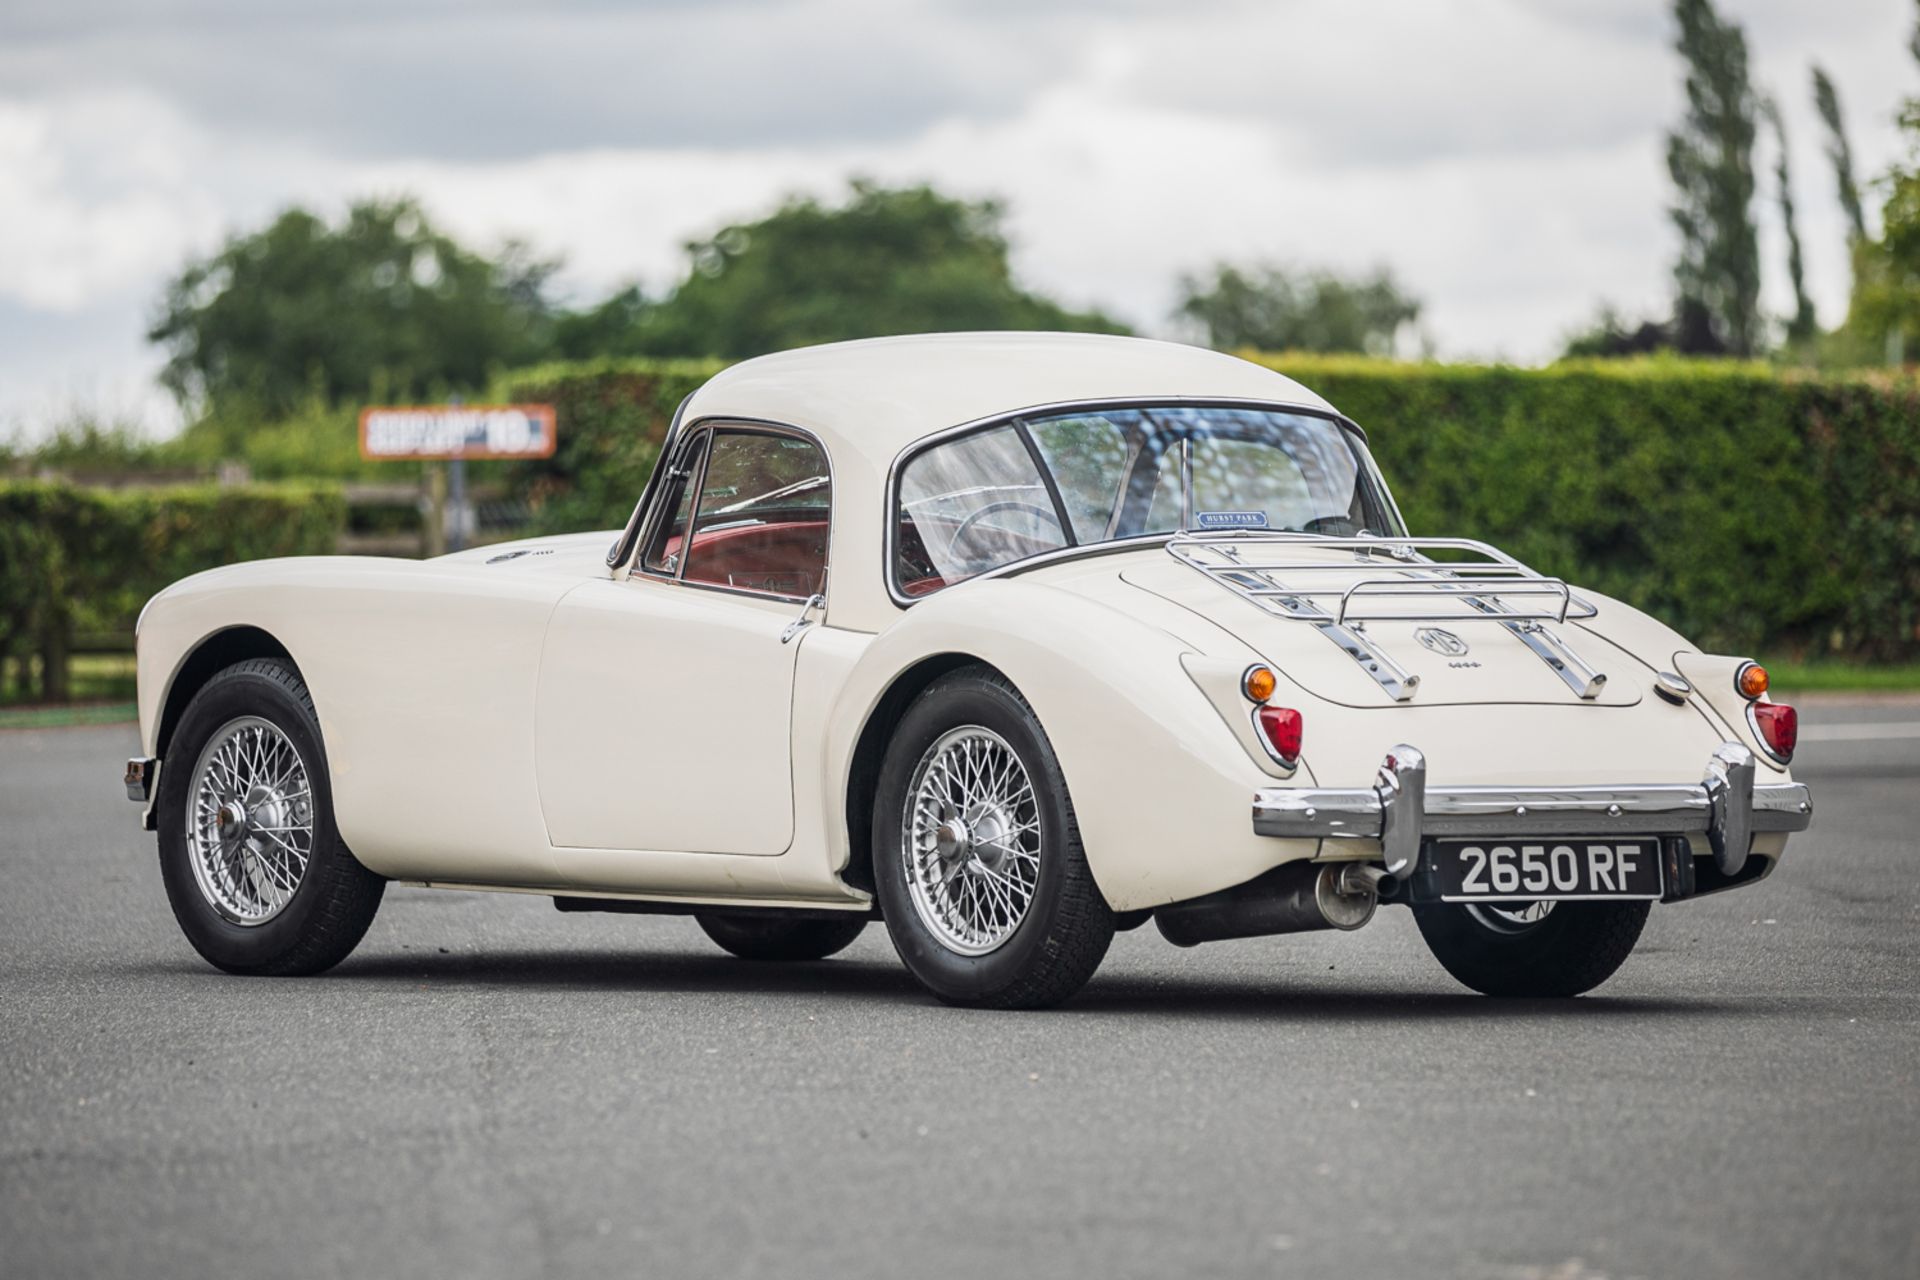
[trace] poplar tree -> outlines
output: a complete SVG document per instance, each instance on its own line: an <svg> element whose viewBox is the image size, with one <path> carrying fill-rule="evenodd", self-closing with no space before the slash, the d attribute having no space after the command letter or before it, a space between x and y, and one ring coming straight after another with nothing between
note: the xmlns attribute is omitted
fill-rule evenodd
<svg viewBox="0 0 1920 1280"><path fill-rule="evenodd" d="M1817 333L1817 320L1813 304L1806 290L1803 255L1792 190L1788 146L1782 115L1776 103L1769 98L1763 102L1762 108L1774 137L1776 157L1775 172L1777 199L1787 244L1787 265L1795 301L1794 314L1788 319L1786 333L1790 343L1803 344Z"/></svg>
<svg viewBox="0 0 1920 1280"><path fill-rule="evenodd" d="M1812 69L1814 99L1817 110L1828 131L1826 153L1834 170L1840 203L1848 218L1851 237L1855 242L1867 239L1862 202L1855 174L1853 157L1837 92L1832 82L1823 69L1816 65Z"/></svg>
<svg viewBox="0 0 1920 1280"><path fill-rule="evenodd" d="M1751 209L1757 186L1753 166L1757 102L1750 83L1748 53L1743 31L1717 14L1710 0L1675 0L1676 47L1686 63L1686 110L1679 126L1667 135L1667 162L1676 197L1669 211L1682 243L1675 269L1678 314L1703 314L1732 355L1751 356L1761 347L1759 243Z"/></svg>

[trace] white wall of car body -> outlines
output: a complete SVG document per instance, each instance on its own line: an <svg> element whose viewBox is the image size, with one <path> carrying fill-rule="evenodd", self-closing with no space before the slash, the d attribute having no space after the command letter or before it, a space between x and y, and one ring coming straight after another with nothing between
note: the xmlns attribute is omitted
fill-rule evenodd
<svg viewBox="0 0 1920 1280"><path fill-rule="evenodd" d="M1061 762L1095 878L1115 910L1150 908L1238 884L1282 862L1317 855L1318 842L1255 836L1250 820L1254 791L1278 784L1364 787L1395 743L1419 746L1434 784L1579 785L1698 782L1710 751L1729 738L1757 744L1727 697L1704 691L1677 707L1641 692L1662 666L1711 682L1732 671L1646 615L1586 591L1599 614L1561 627L1566 638L1609 674L1610 693L1583 703L1558 690L1537 657L1514 643L1482 646L1486 699L1371 705L1349 696L1351 661L1312 626L1282 619L1247 629L1230 609L1247 607L1155 547L1062 561L956 585L902 609L885 589L886 476L900 452L925 435L1031 403L1214 394L1325 407L1297 384L1241 360L1159 343L988 335L939 343L905 339L853 344L828 361L809 353L762 358L719 375L691 399L684 417L781 421L816 433L832 458L833 503L825 619L783 646L777 635L799 606L634 577L603 562L611 531L522 543L547 553L494 564L495 547L424 562L326 558L259 562L210 571L169 588L145 612L138 641L141 733L152 756L168 686L187 654L227 627L255 626L278 638L302 670L319 713L342 837L369 869L400 880L558 892L630 894L701 901L861 907L866 897L840 878L849 861L848 776L861 731L896 679L928 658L960 653L1000 669L1031 703ZM1306 754L1291 776L1262 753L1225 681L1258 659L1280 672L1275 701L1304 713ZM697 614L724 601L750 610L765 634L722 646L647 625L648 618ZM574 593L634 625L553 629ZM645 815L648 776L674 788L672 813ZM630 672L678 683L650 710ZM1364 840L1326 851L1361 858L1378 852ZM662 848L631 847L627 831L648 831ZM743 713L756 693L769 701L765 718ZM1785 837L1770 836L1756 850L1777 857ZM1531 700L1502 701L1501 689L1525 687ZM785 755L788 786L770 787Z"/></svg>

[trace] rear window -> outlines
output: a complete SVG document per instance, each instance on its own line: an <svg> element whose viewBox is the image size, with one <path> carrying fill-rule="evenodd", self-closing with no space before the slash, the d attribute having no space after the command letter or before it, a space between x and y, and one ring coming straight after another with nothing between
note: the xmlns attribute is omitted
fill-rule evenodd
<svg viewBox="0 0 1920 1280"><path fill-rule="evenodd" d="M1328 417L1269 408L1182 405L1111 408L1017 419L932 445L910 456L901 468L897 494L894 585L902 596L915 597L1048 551L1177 530L1248 529L1344 536L1365 532L1388 536L1404 532L1357 434Z"/></svg>

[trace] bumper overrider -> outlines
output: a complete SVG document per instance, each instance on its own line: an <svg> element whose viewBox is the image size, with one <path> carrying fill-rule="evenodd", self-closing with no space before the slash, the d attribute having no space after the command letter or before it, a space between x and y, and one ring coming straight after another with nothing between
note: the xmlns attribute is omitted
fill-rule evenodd
<svg viewBox="0 0 1920 1280"><path fill-rule="evenodd" d="M1387 872L1404 882L1419 869L1422 846L1427 839L1625 835L1666 837L1705 836L1720 874L1736 878L1747 862L1754 834L1806 830L1812 819L1810 790L1802 783L1756 783L1754 754L1739 743L1725 742L1709 754L1700 783L1561 787L1427 786L1425 756L1414 746L1399 744L1386 756L1371 788L1270 788L1255 793L1252 827L1259 835L1299 839L1367 839L1381 842Z"/></svg>

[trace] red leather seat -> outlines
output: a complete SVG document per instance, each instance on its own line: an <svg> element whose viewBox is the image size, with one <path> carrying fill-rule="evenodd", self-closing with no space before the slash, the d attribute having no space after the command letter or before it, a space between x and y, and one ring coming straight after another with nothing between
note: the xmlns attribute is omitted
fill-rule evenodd
<svg viewBox="0 0 1920 1280"><path fill-rule="evenodd" d="M694 535L685 574L685 580L799 597L809 596L822 590L827 559L828 521L822 520L740 525L700 531Z"/></svg>

